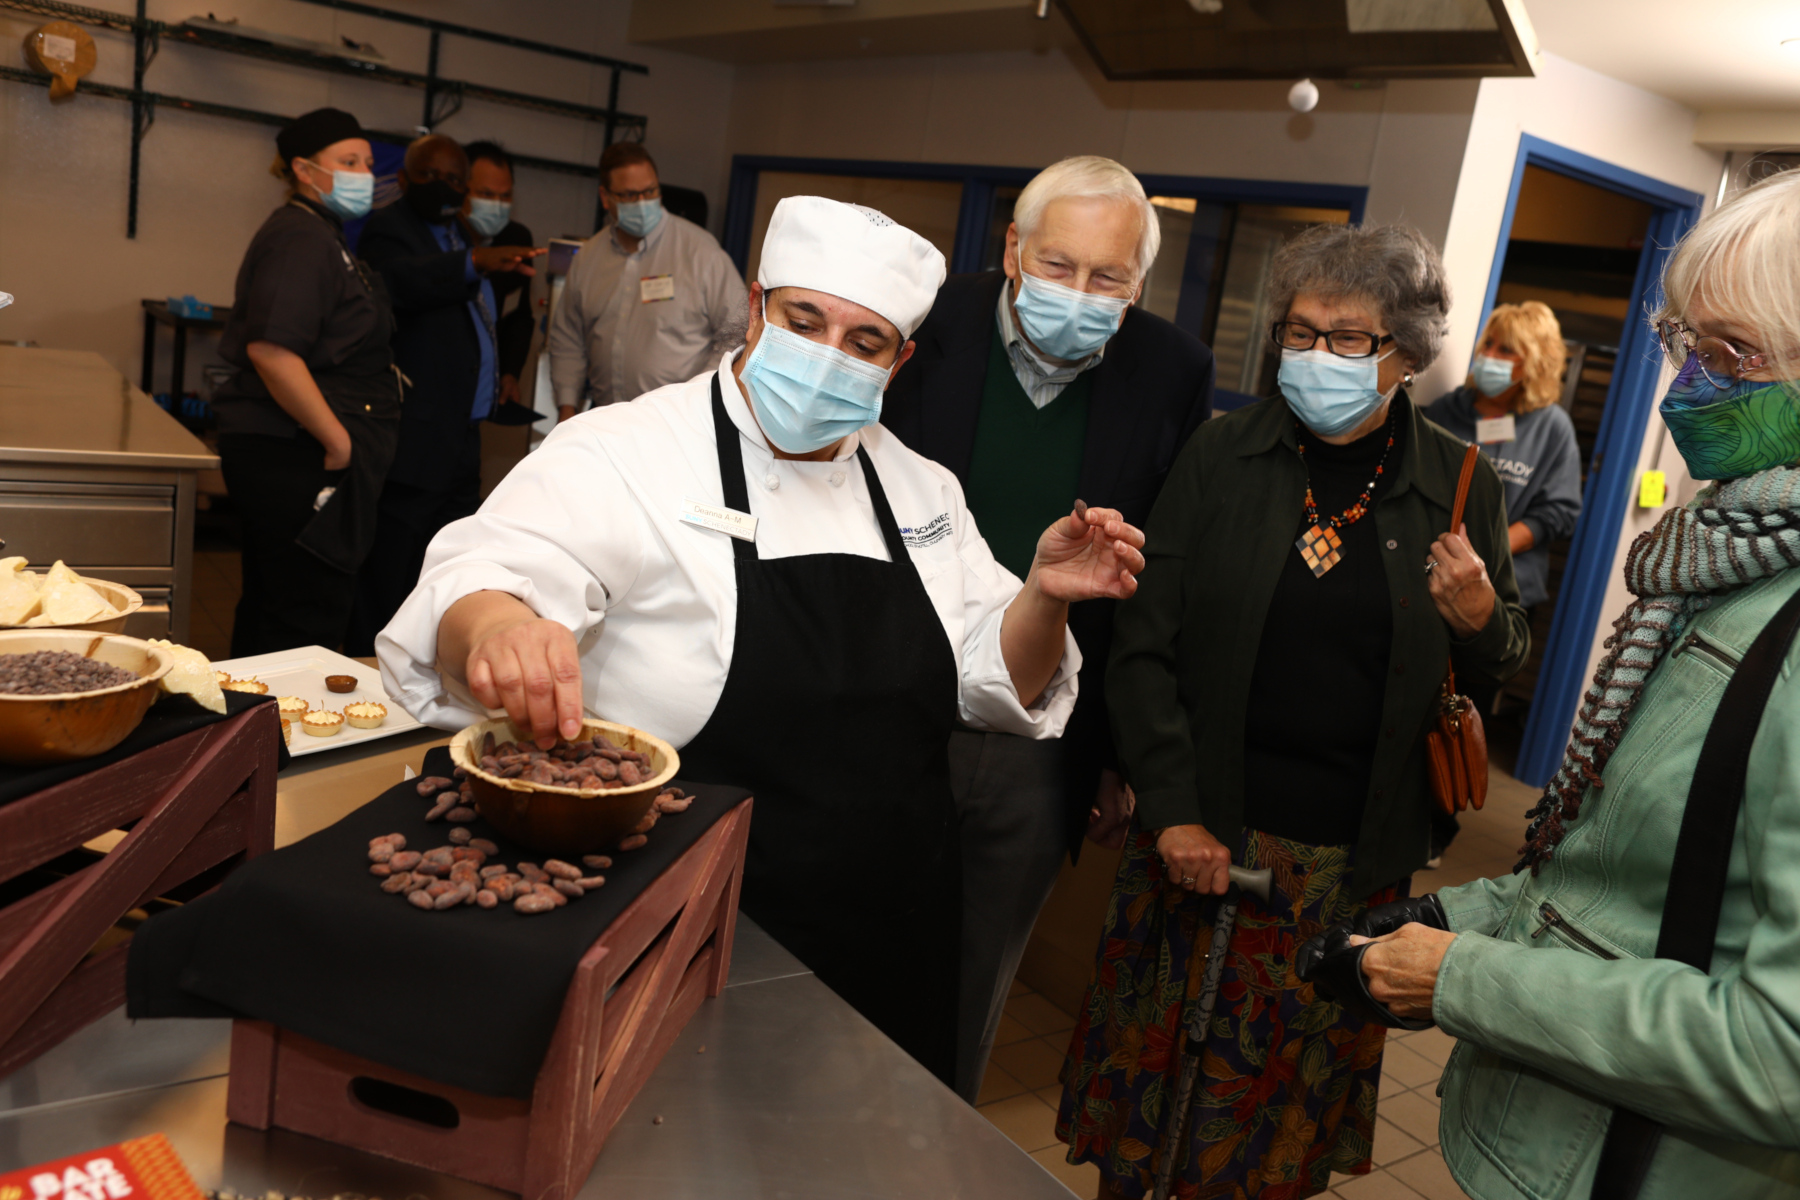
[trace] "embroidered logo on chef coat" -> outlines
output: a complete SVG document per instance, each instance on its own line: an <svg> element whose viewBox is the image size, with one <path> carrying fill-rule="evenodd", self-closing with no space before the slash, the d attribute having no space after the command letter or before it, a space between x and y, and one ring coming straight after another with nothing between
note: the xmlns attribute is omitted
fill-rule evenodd
<svg viewBox="0 0 1800 1200"><path fill-rule="evenodd" d="M950 536L952 529L949 512L945 512L938 515L925 524L914 527L901 527L900 532L904 544L912 549L918 549L934 545Z"/></svg>

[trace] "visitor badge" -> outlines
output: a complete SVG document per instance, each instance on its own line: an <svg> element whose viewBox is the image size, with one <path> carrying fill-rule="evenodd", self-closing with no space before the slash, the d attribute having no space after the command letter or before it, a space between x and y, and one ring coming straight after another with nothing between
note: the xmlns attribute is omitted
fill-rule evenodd
<svg viewBox="0 0 1800 1200"><path fill-rule="evenodd" d="M1644 472L1641 479L1638 501L1639 506L1645 508L1661 508L1666 502L1666 474L1661 471L1652 470Z"/></svg>
<svg viewBox="0 0 1800 1200"><path fill-rule="evenodd" d="M673 274L643 277L640 280L640 303L648 303L674 299L675 289Z"/></svg>
<svg viewBox="0 0 1800 1200"><path fill-rule="evenodd" d="M1509 442L1515 439L1516 425L1515 417L1509 414L1501 417L1478 419L1476 423L1476 438L1478 443L1483 444Z"/></svg>
<svg viewBox="0 0 1800 1200"><path fill-rule="evenodd" d="M740 540L755 541L758 518L723 506L703 503L684 498L680 515L682 522L725 533Z"/></svg>

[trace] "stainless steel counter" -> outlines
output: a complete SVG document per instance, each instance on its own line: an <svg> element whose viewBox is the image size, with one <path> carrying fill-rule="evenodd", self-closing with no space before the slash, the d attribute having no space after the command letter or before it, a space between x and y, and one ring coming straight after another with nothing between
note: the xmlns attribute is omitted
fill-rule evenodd
<svg viewBox="0 0 1800 1200"><path fill-rule="evenodd" d="M885 1200L1069 1200L1070 1191L828 989L756 925L741 917L727 989L704 1003L616 1127L580 1196L692 1200L881 1198ZM260 1132L225 1123L228 1021L126 1021L119 1009L0 1082L0 1172L160 1130L169 1137L202 1188L323 1198L344 1192L393 1200L496 1200L505 1193L283 1131ZM277 844L287 844L330 823L395 781L444 735L419 731L298 761L278 783Z"/></svg>
<svg viewBox="0 0 1800 1200"><path fill-rule="evenodd" d="M0 533L9 555L22 555L41 568L60 558L82 573L132 586L145 596L145 606L126 627L135 636L188 636L196 476L219 461L203 444L95 353L0 346Z"/></svg>

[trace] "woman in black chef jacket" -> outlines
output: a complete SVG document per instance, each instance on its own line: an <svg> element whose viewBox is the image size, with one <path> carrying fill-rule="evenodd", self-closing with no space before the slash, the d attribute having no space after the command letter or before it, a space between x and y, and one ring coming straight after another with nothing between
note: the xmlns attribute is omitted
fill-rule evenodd
<svg viewBox="0 0 1800 1200"><path fill-rule="evenodd" d="M237 276L233 307L222 336L221 354L238 372L215 393L222 472L242 522L242 594L236 613L230 653L237 657L313 644L335 649L342 640L354 597L355 574L372 541L375 505L394 452L403 393L389 346L394 321L379 278L351 254L342 225L369 212L374 190L371 147L354 115L326 107L301 116L278 133L276 173L289 183L290 194L253 237Z"/></svg>

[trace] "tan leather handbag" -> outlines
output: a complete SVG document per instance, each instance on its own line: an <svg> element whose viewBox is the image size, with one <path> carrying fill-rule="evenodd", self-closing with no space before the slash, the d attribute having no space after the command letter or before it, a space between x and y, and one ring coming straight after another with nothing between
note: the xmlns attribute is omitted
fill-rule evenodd
<svg viewBox="0 0 1800 1200"><path fill-rule="evenodd" d="M1433 793L1442 811L1452 815L1471 807L1480 810L1485 803L1488 781L1488 755L1482 718L1468 697L1456 693L1453 659L1448 667L1436 703L1435 723L1426 738L1428 772ZM1480 451L1476 445L1468 446L1454 500L1450 530L1454 532L1461 528L1467 495Z"/></svg>

